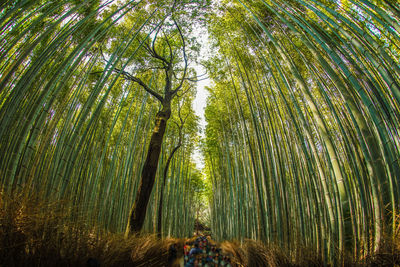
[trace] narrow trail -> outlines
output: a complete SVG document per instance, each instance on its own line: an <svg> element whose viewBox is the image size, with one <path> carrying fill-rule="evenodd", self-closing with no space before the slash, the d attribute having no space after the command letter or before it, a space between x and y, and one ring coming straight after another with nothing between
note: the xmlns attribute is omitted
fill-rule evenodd
<svg viewBox="0 0 400 267"><path fill-rule="evenodd" d="M222 249L217 246L216 242L213 241L205 236L198 236L195 240L186 242L183 249L184 256L179 262L180 266L189 267L199 267L197 266L210 267L219 266L232 267L231 261L230 257L222 253Z"/></svg>

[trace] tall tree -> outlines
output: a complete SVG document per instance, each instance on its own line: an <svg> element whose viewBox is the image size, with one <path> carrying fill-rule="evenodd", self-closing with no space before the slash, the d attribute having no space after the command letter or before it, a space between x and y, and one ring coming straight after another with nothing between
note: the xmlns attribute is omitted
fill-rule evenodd
<svg viewBox="0 0 400 267"><path fill-rule="evenodd" d="M165 132L172 111L171 106L172 102L180 91L188 85L188 91L191 86L187 84L196 83L196 77L186 77L195 72L189 66L188 51L194 52L189 54L193 56L198 49L194 38L190 39L186 36L182 28L183 24L190 31L191 27L183 22L183 17L189 17L194 20L201 15L201 11L209 5L209 1L200 1L195 3L183 1L173 1L169 12L167 7L164 17L159 17L152 23L149 32L143 31L137 47L142 47L144 54L137 62L140 67L136 68L137 72L132 74L122 69L114 68L114 72L119 73L125 79L136 83L160 103L160 109L156 115L154 123L154 127L151 135L146 157L142 170L137 193L130 212L128 223L126 230L126 235L135 232L139 232L142 228L145 219L146 211L150 196L154 185L160 154ZM147 78L150 70L151 76L150 81L155 79L156 87L142 79L140 72L147 72L143 76ZM190 40L189 47L185 43Z"/></svg>
<svg viewBox="0 0 400 267"><path fill-rule="evenodd" d="M135 82L138 84L161 104L161 108L156 115L154 125L147 152L147 154L142 171L138 189L135 200L132 206L127 227L127 233L140 231L143 225L150 196L155 180L156 173L163 140L168 121L171 115L171 102L182 88L184 83L187 79L188 61L186 53L186 49L185 38L179 25L173 17L171 17L173 24L177 29L180 40L180 44L171 38L163 29L163 25L158 26L152 41L144 41L144 48L148 56L152 58L156 66L152 67L163 72L164 78L163 91L160 92L148 85L140 78L120 69L115 69L115 71L121 73L125 79ZM183 60L183 70L179 65L181 59ZM182 54L182 58L177 56L180 50ZM159 40L159 33L162 33L163 37Z"/></svg>

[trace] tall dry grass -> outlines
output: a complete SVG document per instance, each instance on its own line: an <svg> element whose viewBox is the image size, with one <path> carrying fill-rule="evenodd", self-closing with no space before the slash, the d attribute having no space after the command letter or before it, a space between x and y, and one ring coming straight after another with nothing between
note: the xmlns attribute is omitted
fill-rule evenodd
<svg viewBox="0 0 400 267"><path fill-rule="evenodd" d="M86 227L85 217L75 215L74 221L71 220L72 211L67 202L47 202L37 197L26 197L22 194L16 194L12 196L0 192L0 266L55 266L59 267L66 266L168 266L168 248L173 244L177 244L178 258L182 256L185 239L159 239L154 235L132 236L126 239L122 234L110 233L98 228ZM276 246L250 240L241 243L236 241L226 241L218 245L222 250L224 255L229 256L233 266L260 267L264 266L273 267L314 267L324 266L323 257L311 249L299 245L295 251L286 251ZM342 266L360 267L387 266L400 266L400 228L396 228L395 237L391 236L386 237L380 253L355 261L346 256ZM398 221L396 225L400 225L400 215ZM194 238L186 241L194 241Z"/></svg>
<svg viewBox="0 0 400 267"><path fill-rule="evenodd" d="M297 247L295 251L286 251L277 246L264 244L253 240L247 240L241 244L239 241L226 241L220 244L224 255L228 255L234 265L240 267L244 266L249 267L314 267L329 266L336 267L325 262L322 256L313 249L301 246ZM354 259L347 255L342 256L342 260L336 266L353 267L393 267L400 266L400 234L395 237L397 238L387 237L385 243L379 253L362 259Z"/></svg>
<svg viewBox="0 0 400 267"><path fill-rule="evenodd" d="M12 197L0 192L0 266L59 266L168 266L168 248L173 243L177 244L179 254L183 249L183 240L175 239L160 240L155 235L133 236L127 239L121 234L114 234L94 228L87 228L83 217L78 219L78 223L70 221L70 212L62 202L49 203L39 199L23 197L23 194L16 194Z"/></svg>

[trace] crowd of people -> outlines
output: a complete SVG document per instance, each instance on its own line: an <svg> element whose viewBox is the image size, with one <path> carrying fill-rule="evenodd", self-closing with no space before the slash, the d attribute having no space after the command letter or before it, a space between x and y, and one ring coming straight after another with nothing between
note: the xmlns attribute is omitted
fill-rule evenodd
<svg viewBox="0 0 400 267"><path fill-rule="evenodd" d="M217 266L232 267L231 261L229 257L223 255L221 249L217 248L215 244L211 244L207 237L201 236L196 238L194 242L186 242L184 249L184 267L215 267Z"/></svg>

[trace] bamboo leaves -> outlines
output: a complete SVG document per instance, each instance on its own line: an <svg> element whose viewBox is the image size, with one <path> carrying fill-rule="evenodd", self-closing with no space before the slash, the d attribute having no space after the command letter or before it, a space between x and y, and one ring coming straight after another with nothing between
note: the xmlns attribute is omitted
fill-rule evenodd
<svg viewBox="0 0 400 267"><path fill-rule="evenodd" d="M377 6L368 1L349 1L346 5L313 1L238 1L234 4L223 3L210 26L219 52L226 62L225 75L215 77L215 90L238 96L243 93L244 99L237 98L238 106L227 102L234 110L225 111L215 99L210 100L210 107L216 108L226 121L236 119L236 114L248 109L250 116L240 116L242 122L236 131L243 133L240 142L230 135L231 130L222 127L222 143L209 142L207 149L217 164L224 164L219 153L213 147L225 147L224 143L230 144L224 154L234 153L234 157L247 158L251 177L255 177L255 189L248 188L248 195L260 196L255 213L247 206L232 207L240 214L253 213L257 217L256 224L239 225L244 228L249 227L258 233L257 238L278 242L289 247L301 241L314 246L327 256L328 261L336 261L336 249L343 250L353 248L354 255L360 255L369 242L370 228L374 230L373 243L375 253L380 247L385 223L390 224L391 214L385 207L396 205L399 192L396 186L398 149L396 141L388 136L397 136L397 119L399 112L397 100L397 68L398 56L388 43L398 39L399 18L386 12L390 7L384 4ZM381 23L377 26L385 35L384 41L377 40L377 34L372 26L361 26L363 17ZM225 173L218 174L220 167L209 164L214 177L225 177ZM242 185L248 184L247 178L242 174L234 174ZM216 126L213 117L208 116L209 134ZM241 198L242 192L234 188L234 195L230 200ZM244 230L220 234L235 237ZM297 229L300 234L294 237L289 234L289 229ZM229 31L224 36L219 33L221 25ZM228 190L216 182L220 190ZM211 141L219 136L208 135ZM220 193L215 192L215 198L220 198ZM225 216L232 217L228 210ZM250 237L244 233L241 238Z"/></svg>
<svg viewBox="0 0 400 267"><path fill-rule="evenodd" d="M149 99L149 94L141 91L135 82L125 79L123 71L131 71L137 58L142 57L144 44L161 21L167 12L157 5L146 8L146 1L126 1L117 5L111 1L65 1L51 2L19 1L14 5L2 10L0 14L1 36L0 82L1 86L0 116L1 188L9 192L23 191L28 197L36 192L48 200L63 199L75 212L87 215L87 227L100 226L108 230L121 232L125 228L130 206L135 196L151 128L151 118L155 116L159 105ZM186 152L173 161L174 167L170 172L172 185L182 184L177 191L164 194L171 199L166 209L182 204L179 199L190 199L190 180L194 167L191 158L194 149L189 142L195 138L194 127L185 132L182 144ZM195 214L187 208L179 213L172 214L165 222L175 221L176 225L168 234L179 236L190 235ZM149 71L142 78L146 84L153 85L160 82L161 77L155 72ZM188 97L185 106L190 114L192 98ZM190 116L190 125L196 125L196 117ZM150 201L156 203L158 191ZM174 136L172 132L166 135L169 140ZM73 212L71 220L80 216ZM176 216L186 219L181 221L176 220ZM175 193L180 197L172 200Z"/></svg>

